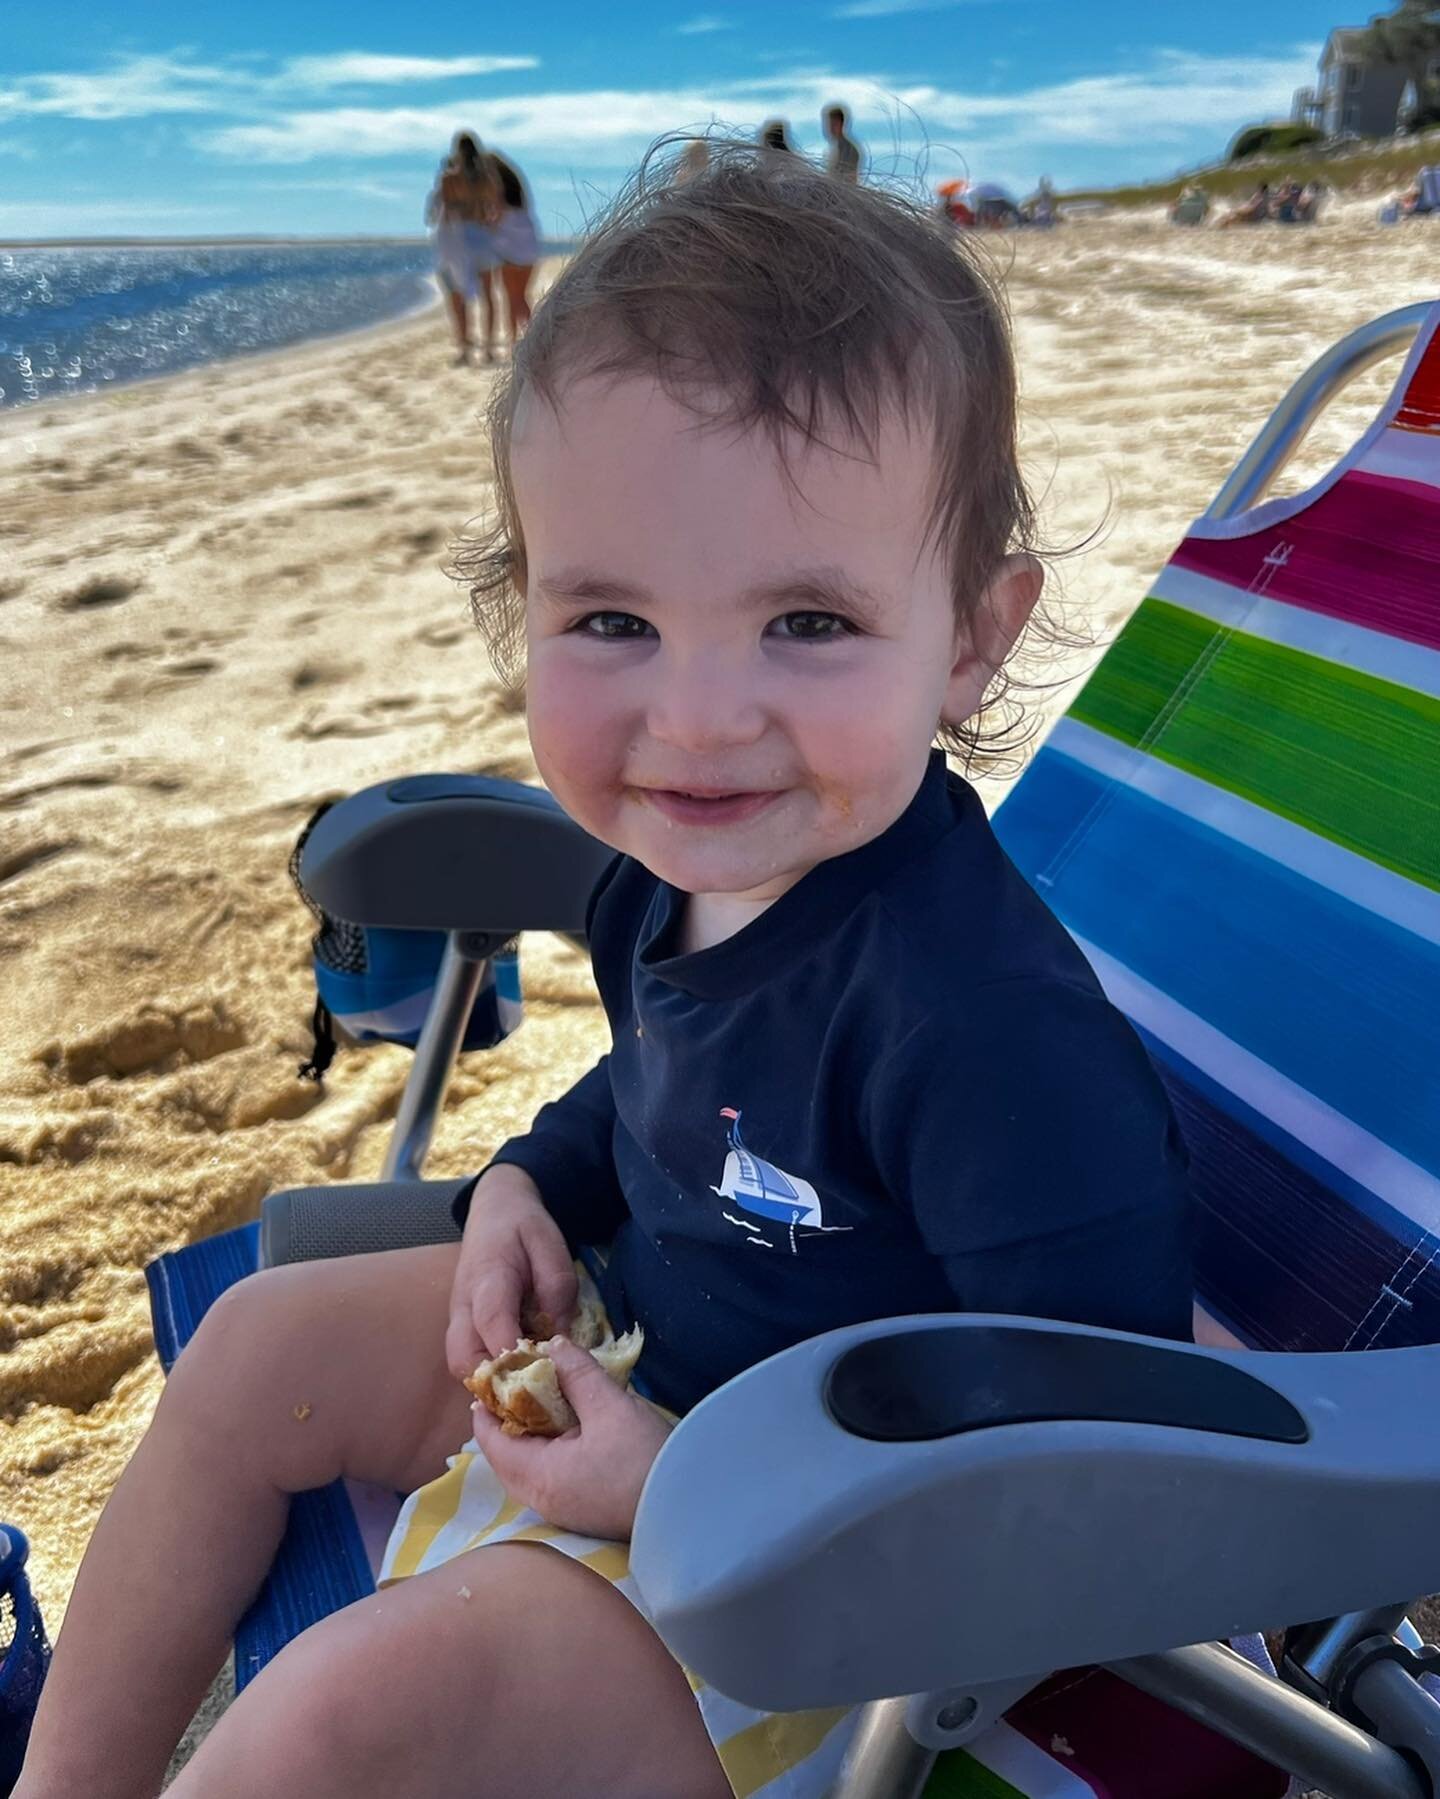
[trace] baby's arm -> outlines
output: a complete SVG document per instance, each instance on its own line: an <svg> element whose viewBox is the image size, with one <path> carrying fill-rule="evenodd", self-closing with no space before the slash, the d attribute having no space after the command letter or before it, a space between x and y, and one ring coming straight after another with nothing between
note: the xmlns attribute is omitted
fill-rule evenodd
<svg viewBox="0 0 1440 1799"><path fill-rule="evenodd" d="M962 1309L1056 1319L1186 1340L1192 1330L1191 1215L1183 1145L1158 1076L1135 1032L1100 994L1062 981L1030 979L999 982L978 992L961 1028L949 1017L924 1016L875 1069L867 1095L866 1115L878 1165L891 1193L912 1212L926 1245L942 1262L949 1285Z"/></svg>

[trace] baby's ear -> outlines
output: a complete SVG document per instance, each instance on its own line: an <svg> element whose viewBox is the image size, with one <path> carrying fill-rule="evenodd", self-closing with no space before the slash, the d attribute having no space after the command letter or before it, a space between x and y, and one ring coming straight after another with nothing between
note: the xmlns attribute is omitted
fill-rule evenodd
<svg viewBox="0 0 1440 1799"><path fill-rule="evenodd" d="M956 727L974 714L994 674L1004 664L1029 619L1043 587L1044 569L1035 557L1023 552L1005 557L977 601L970 616L956 634L956 653L942 707L942 722Z"/></svg>

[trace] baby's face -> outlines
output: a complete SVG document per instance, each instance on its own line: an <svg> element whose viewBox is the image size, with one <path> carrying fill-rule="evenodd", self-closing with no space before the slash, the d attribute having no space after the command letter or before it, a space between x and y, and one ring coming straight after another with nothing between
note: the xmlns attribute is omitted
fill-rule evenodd
<svg viewBox="0 0 1440 1799"><path fill-rule="evenodd" d="M704 427L649 378L573 382L558 413L540 401L522 401L512 442L512 475L527 546L527 706L538 769L561 804L589 831L683 891L772 900L818 863L877 837L904 811L921 781L939 716L964 717L979 698L971 661L957 637L946 569L922 542L933 479L931 444L892 422L882 433L875 462L794 443L787 471L763 434Z"/></svg>

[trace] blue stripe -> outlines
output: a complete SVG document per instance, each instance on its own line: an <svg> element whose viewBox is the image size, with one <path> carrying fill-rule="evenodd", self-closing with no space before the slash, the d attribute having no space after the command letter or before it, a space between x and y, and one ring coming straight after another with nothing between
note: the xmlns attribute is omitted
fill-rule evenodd
<svg viewBox="0 0 1440 1799"><path fill-rule="evenodd" d="M1272 1154L1291 1165L1305 1178L1374 1225L1388 1239L1400 1245L1402 1254L1429 1236L1424 1227L1388 1203L1221 1084L1140 1025L1134 1027L1168 1084L1180 1083L1194 1095L1196 1103L1223 1114Z"/></svg>
<svg viewBox="0 0 1440 1799"><path fill-rule="evenodd" d="M1254 1348L1300 1352L1406 1347L1440 1340L1440 1240L1358 1188L1342 1174L1320 1165L1299 1145L1142 1032L1165 1081L1192 1155L1191 1183L1197 1209L1196 1286L1206 1309Z"/></svg>
<svg viewBox="0 0 1440 1799"><path fill-rule="evenodd" d="M1440 949L1164 804L1121 787L1047 747L995 816L1000 842L1064 923L1192 1013L1428 1172L1440 1174Z"/></svg>

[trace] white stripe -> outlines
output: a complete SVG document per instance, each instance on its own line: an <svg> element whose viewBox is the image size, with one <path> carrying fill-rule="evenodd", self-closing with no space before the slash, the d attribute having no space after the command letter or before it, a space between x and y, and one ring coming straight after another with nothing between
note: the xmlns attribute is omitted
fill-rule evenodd
<svg viewBox="0 0 1440 1799"><path fill-rule="evenodd" d="M1070 1771L1060 1757L1048 1755L1002 1719L968 1745L964 1750L983 1766L1014 1785L1031 1799L1095 1799L1095 1787Z"/></svg>
<svg viewBox="0 0 1440 1799"><path fill-rule="evenodd" d="M1363 626L1265 597L1172 564L1163 570L1151 590L1156 596L1231 628L1371 675L1440 699L1440 651L1373 631Z"/></svg>
<svg viewBox="0 0 1440 1799"><path fill-rule="evenodd" d="M1427 1232L1440 1231L1440 1180L1435 1177L1215 1029L1078 934L1074 937L1114 1004L1138 1024L1217 1083Z"/></svg>
<svg viewBox="0 0 1440 1799"><path fill-rule="evenodd" d="M1105 777L1156 800L1431 943L1440 946L1440 894L1271 811L1106 735L1068 716L1057 723L1046 745Z"/></svg>
<svg viewBox="0 0 1440 1799"><path fill-rule="evenodd" d="M1440 488L1440 441L1431 435L1393 427L1376 440L1357 463L1355 472L1411 481Z"/></svg>

